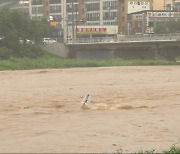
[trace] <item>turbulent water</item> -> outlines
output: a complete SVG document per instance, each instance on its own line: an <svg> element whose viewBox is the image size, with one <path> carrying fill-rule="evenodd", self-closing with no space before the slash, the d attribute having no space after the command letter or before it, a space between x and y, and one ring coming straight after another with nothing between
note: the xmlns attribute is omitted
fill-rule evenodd
<svg viewBox="0 0 180 154"><path fill-rule="evenodd" d="M124 152L134 152L143 149L147 150L156 149L159 151L167 149L173 144L175 144L180 137L180 67L178 66L145 66L141 67L113 67L91 68L60 69L54 70L9 71L4 71L0 72L0 144L0 152L30 152L42 152L51 153L56 152L60 153L95 152L108 153L116 152L117 149L124 149ZM91 96L90 102L83 106L82 99L89 92Z"/></svg>

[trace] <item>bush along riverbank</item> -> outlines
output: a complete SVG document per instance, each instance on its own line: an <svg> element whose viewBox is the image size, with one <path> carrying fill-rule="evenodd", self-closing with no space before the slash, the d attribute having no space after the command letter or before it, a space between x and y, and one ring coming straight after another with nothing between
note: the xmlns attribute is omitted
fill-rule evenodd
<svg viewBox="0 0 180 154"><path fill-rule="evenodd" d="M36 55L31 54L31 57L27 56L21 57L23 58L17 57L9 57L8 59L2 60L1 58L0 63L0 70L21 70L40 69L66 68L81 67L101 67L120 66L148 66L155 65L153 66L166 65L180 65L180 63L169 61L162 60L158 59L140 60L139 59L125 60L120 59L104 60L90 60L70 59L63 59L50 54L44 53L42 51L38 53L38 57L36 53ZM36 56L35 58L33 57Z"/></svg>
<svg viewBox="0 0 180 154"><path fill-rule="evenodd" d="M142 149L137 152L132 152L135 154L154 154L158 153L169 154L180 154L180 147L178 147L174 145L172 146L171 146L169 150L161 151L163 152L158 152L154 149L145 151L143 150ZM118 149L116 152L116 154L120 154L127 153L122 150L124 149Z"/></svg>

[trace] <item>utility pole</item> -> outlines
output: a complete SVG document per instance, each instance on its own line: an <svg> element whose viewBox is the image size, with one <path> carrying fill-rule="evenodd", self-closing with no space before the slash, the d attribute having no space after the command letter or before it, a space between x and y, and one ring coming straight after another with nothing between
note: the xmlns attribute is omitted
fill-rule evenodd
<svg viewBox="0 0 180 154"><path fill-rule="evenodd" d="M77 9L75 10L76 12L76 27L75 30L76 28L75 33L76 34L75 37L77 40L77 28L78 22L77 13Z"/></svg>
<svg viewBox="0 0 180 154"><path fill-rule="evenodd" d="M68 44L69 35L68 30L69 32L68 25L69 27L68 19L66 19L66 24L67 28L66 26L67 30L67 42Z"/></svg>
<svg viewBox="0 0 180 154"><path fill-rule="evenodd" d="M144 36L145 28L145 11L143 11L142 16L142 33Z"/></svg>
<svg viewBox="0 0 180 154"><path fill-rule="evenodd" d="M72 0L72 4L71 2L72 8L72 40L74 40L74 4L73 0Z"/></svg>

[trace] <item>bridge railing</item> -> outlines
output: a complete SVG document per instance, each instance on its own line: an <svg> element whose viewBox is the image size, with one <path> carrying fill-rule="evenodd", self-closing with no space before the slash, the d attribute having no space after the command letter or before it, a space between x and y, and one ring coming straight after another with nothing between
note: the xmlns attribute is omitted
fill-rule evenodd
<svg viewBox="0 0 180 154"><path fill-rule="evenodd" d="M158 34L142 35L137 35L125 36L127 37L123 40L130 41L154 41L163 40L161 41L166 40L179 40L180 38L180 33L175 33L173 34Z"/></svg>
<svg viewBox="0 0 180 154"><path fill-rule="evenodd" d="M90 44L107 43L113 43L130 42L143 42L160 41L174 41L179 40L180 42L180 33L175 33L171 34L158 34L142 35L130 35L124 36L126 35L122 35L119 37L102 37L86 38L78 38L73 40L69 40L67 44Z"/></svg>

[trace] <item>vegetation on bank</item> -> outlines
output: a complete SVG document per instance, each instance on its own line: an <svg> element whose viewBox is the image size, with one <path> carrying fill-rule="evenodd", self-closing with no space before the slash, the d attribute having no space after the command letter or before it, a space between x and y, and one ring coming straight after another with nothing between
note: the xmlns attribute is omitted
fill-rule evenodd
<svg viewBox="0 0 180 154"><path fill-rule="evenodd" d="M176 61L180 62L180 57L176 57Z"/></svg>
<svg viewBox="0 0 180 154"><path fill-rule="evenodd" d="M174 145L172 146L171 147L169 150L161 151L163 152L158 152L154 149L145 151L141 150L137 152L133 152L136 154L154 154L158 153L169 154L180 154L180 147L178 147ZM124 153L122 149L118 149L120 150L117 150L116 154L123 154Z"/></svg>
<svg viewBox="0 0 180 154"><path fill-rule="evenodd" d="M44 37L48 37L52 32L52 30L48 22L44 20L39 21L30 19L28 13L24 13L20 11L16 10L4 9L0 9L0 60L9 59L10 57L25 58L23 57L33 58L37 58L43 55L43 52L39 45L42 41L43 36Z"/></svg>
<svg viewBox="0 0 180 154"><path fill-rule="evenodd" d="M105 60L91 60L71 59L66 59L60 58L51 54L43 53L43 55L37 58L29 58L25 57L21 58L15 57L10 57L9 59L5 60L0 60L0 70L21 70L40 69L45 69L60 68L64 68L83 67L99 67L118 66L140 66L159 65L180 65L180 63L176 63L176 62L162 60L158 59L142 60L138 59L126 60L119 59Z"/></svg>

